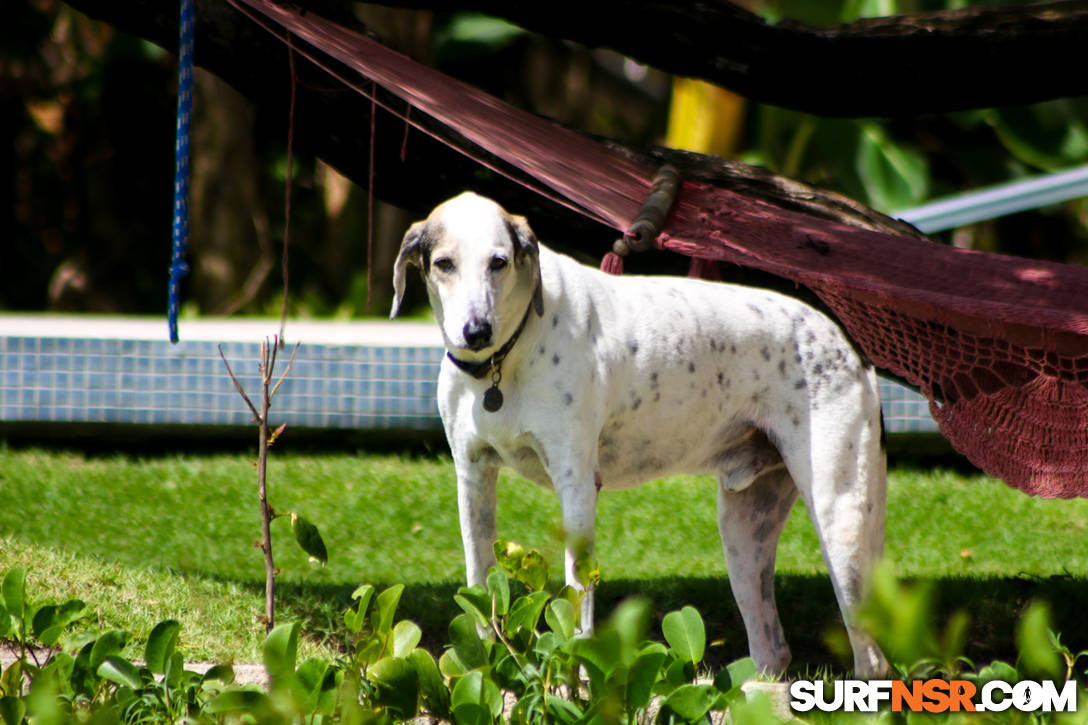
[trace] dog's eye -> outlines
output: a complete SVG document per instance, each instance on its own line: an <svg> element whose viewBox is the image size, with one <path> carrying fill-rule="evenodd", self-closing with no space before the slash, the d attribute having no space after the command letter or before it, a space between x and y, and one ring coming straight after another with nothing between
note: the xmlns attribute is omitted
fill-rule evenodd
<svg viewBox="0 0 1088 725"><path fill-rule="evenodd" d="M452 271L454 267L452 260L446 257L441 257L433 261L434 266L441 271L447 273Z"/></svg>
<svg viewBox="0 0 1088 725"><path fill-rule="evenodd" d="M489 267L492 271L497 271L502 269L506 267L508 263L506 259L502 257L493 257L490 262Z"/></svg>

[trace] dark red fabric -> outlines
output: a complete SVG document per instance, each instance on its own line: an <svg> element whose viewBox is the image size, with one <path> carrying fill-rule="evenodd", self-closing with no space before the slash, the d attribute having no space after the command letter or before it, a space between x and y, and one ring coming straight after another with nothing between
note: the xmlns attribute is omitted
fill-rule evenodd
<svg viewBox="0 0 1088 725"><path fill-rule="evenodd" d="M1028 493L1054 497L1088 496L1088 271L1079 267L955 249L927 241L844 226L795 213L710 185L684 182L657 246L703 260L692 265L695 273L712 261L756 267L809 286L824 300L873 362L918 386L930 400L932 413L951 443L985 471ZM230 0L241 9L243 5L362 74L539 181L543 192L623 232L649 192L654 170L585 137L520 110L313 14L302 15L266 0Z"/></svg>

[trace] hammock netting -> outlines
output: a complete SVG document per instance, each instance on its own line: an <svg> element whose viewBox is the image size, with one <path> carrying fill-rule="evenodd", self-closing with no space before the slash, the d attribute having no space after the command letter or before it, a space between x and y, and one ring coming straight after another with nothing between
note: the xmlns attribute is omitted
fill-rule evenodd
<svg viewBox="0 0 1088 725"><path fill-rule="evenodd" d="M922 239L848 226L789 211L708 183L684 181L656 247L704 260L754 267L805 285L822 299L873 363L916 386L929 400L931 413L952 445L982 470L1027 493L1049 497L1088 496L1088 272L1080 267L952 248ZM563 127L523 111L401 55L364 36L322 18L261 0L230 0L235 6L280 36L285 31L310 46L293 48L363 94L370 92L330 68L325 58L333 58L537 181L543 194L618 230L625 231L649 192L655 169Z"/></svg>

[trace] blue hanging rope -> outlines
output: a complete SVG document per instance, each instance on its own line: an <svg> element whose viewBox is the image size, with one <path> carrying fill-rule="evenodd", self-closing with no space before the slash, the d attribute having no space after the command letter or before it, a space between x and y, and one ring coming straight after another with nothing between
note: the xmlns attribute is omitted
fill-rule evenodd
<svg viewBox="0 0 1088 725"><path fill-rule="evenodd" d="M178 343L177 319L178 315L180 280L190 271L186 259L189 236L189 152L192 99L194 27L195 23L194 0L181 0L178 98L177 115L172 262L170 268L168 315L170 342Z"/></svg>

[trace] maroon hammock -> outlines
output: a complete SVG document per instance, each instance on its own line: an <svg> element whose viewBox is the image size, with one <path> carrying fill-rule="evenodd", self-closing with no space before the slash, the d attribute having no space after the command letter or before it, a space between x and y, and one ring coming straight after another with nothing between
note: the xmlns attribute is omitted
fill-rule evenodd
<svg viewBox="0 0 1088 725"><path fill-rule="evenodd" d="M1051 497L1088 496L1088 272L1079 267L958 249L915 238L855 228L796 213L712 185L684 181L675 206L655 246L697 258L755 267L808 286L825 302L874 364L916 385L929 400L931 412L949 441L981 469L1028 493ZM260 0L230 0L240 10L242 3L313 47L369 78L491 153L532 176L565 204L618 230L626 230L649 191L655 170L625 157L592 140L514 107L394 52L372 40L322 18Z"/></svg>

